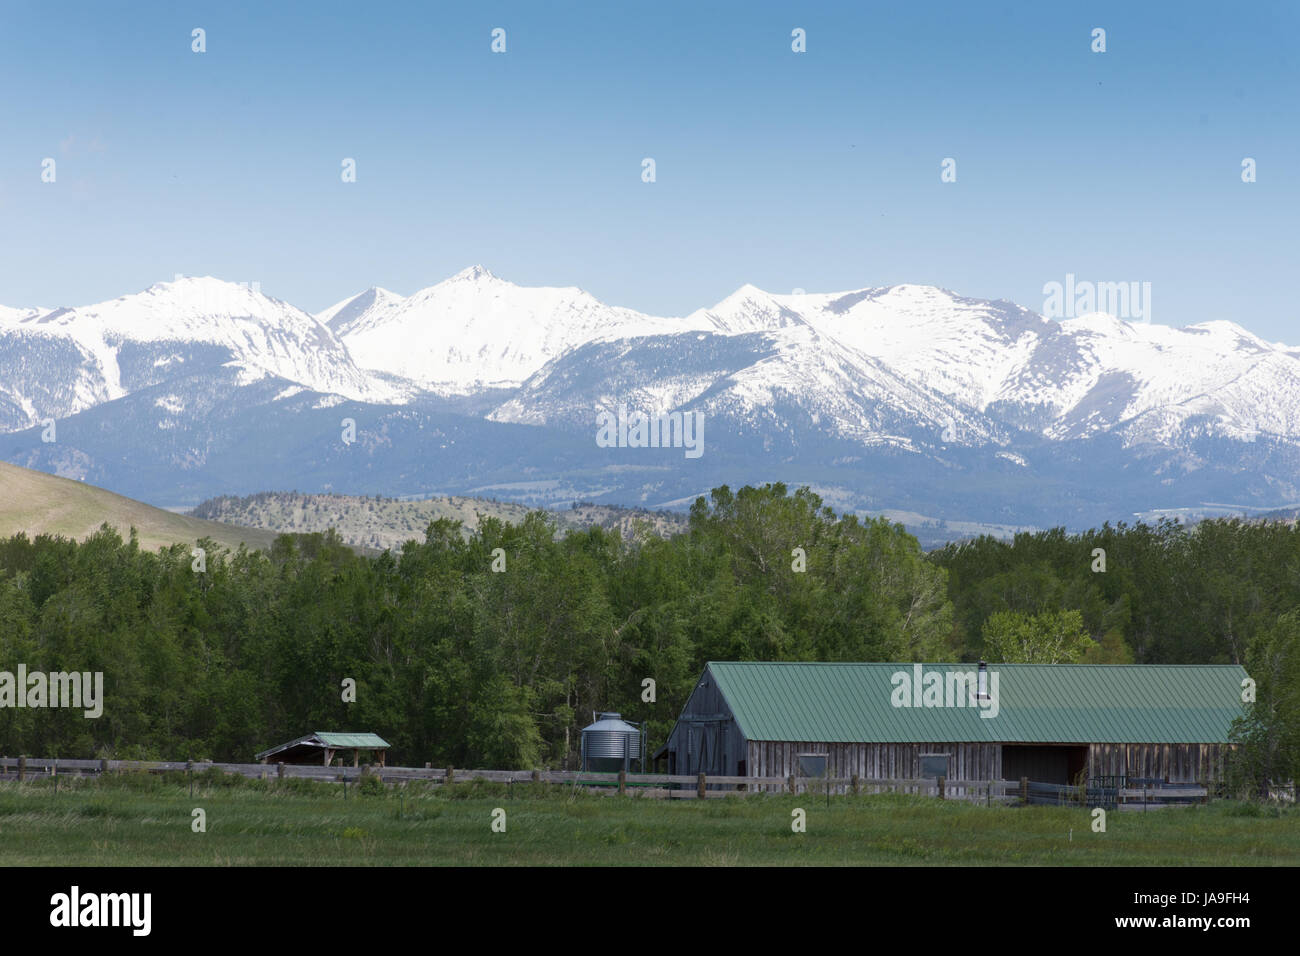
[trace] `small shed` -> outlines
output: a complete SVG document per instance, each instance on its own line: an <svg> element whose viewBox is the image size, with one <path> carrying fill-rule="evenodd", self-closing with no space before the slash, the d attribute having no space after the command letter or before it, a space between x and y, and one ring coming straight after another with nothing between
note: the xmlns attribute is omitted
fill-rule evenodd
<svg viewBox="0 0 1300 956"><path fill-rule="evenodd" d="M362 750L370 751L370 762L384 766L386 750L391 745L374 733L362 732L315 732L256 754L256 759L262 763L310 764L314 762L329 767L338 751L352 751L352 766L359 766L359 755Z"/></svg>

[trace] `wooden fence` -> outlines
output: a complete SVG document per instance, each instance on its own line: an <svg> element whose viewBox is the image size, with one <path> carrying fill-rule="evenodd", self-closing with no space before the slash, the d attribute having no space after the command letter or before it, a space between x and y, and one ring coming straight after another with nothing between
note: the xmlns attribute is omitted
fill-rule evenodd
<svg viewBox="0 0 1300 956"><path fill-rule="evenodd" d="M438 786L473 780L507 783L546 783L598 789L605 792L663 798L717 798L755 792L774 792L840 795L893 792L988 804L1020 803L1090 805L1087 798L1093 795L1078 788L1027 781L949 780L942 778L829 778L646 774L567 771L381 767L325 767L320 765L75 759L70 758L0 757L0 780L29 780L59 776L95 776L106 773L201 773L213 769L250 778L268 780L290 778L355 784L367 773L388 784L421 783ZM1154 806L1205 800L1208 792L1202 787L1123 788L1114 792L1118 803Z"/></svg>
<svg viewBox="0 0 1300 956"><path fill-rule="evenodd" d="M1169 784L1162 781L1144 781L1138 784L1121 786L1106 786L1090 783L1079 785L1060 785L1023 780L1022 785L1022 802L1035 805L1080 806L1126 809L1156 809L1171 806L1208 802L1209 794L1208 788L1193 784Z"/></svg>

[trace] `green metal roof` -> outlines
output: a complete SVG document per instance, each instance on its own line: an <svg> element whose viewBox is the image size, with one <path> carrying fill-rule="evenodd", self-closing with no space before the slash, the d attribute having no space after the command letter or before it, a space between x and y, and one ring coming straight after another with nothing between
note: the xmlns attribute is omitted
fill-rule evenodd
<svg viewBox="0 0 1300 956"><path fill-rule="evenodd" d="M1232 719L1242 714L1241 683L1247 674L1239 665L1083 665L989 664L989 674L997 674L997 716L984 717L982 707L894 706L895 674L902 672L914 681L914 663L829 663L711 662L707 666L746 739L764 741L918 743L958 742L1022 743L1226 743ZM924 664L922 672L977 671L976 664Z"/></svg>
<svg viewBox="0 0 1300 956"><path fill-rule="evenodd" d="M328 746L338 748L386 748L391 746L376 734L365 732L316 732L313 736Z"/></svg>
<svg viewBox="0 0 1300 956"><path fill-rule="evenodd" d="M255 755L255 759L260 760L271 755L283 752L295 747L345 749L383 749L391 746L376 734L365 732L314 732L296 739L268 749Z"/></svg>

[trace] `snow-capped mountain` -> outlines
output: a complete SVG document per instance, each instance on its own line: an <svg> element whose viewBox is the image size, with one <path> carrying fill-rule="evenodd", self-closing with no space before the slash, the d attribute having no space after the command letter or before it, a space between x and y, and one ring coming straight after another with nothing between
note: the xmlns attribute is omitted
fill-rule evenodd
<svg viewBox="0 0 1300 956"><path fill-rule="evenodd" d="M316 315L317 320L336 332L354 324L370 326L386 323L393 314L399 310L406 300L400 295L378 287L372 287L364 292L339 302Z"/></svg>
<svg viewBox="0 0 1300 956"><path fill-rule="evenodd" d="M1290 439L1300 438L1300 390L1300 363L1282 347L1269 344L1230 322L1212 322L1176 329L1165 326L1127 323L1107 315L1093 314L1057 323L998 394L1002 401L1052 408L1056 416L1043 432L1049 438L1085 437L1119 428L1133 442L1162 443L1172 441L1178 428L1189 419L1209 416L1219 433L1238 439L1265 433Z"/></svg>
<svg viewBox="0 0 1300 956"><path fill-rule="evenodd" d="M47 417L63 417L177 377L188 377L226 366L237 368L244 382L274 377L312 390L367 401L385 401L394 391L356 367L344 345L320 322L300 309L241 285L206 277L159 283L142 292L95 305L29 313L0 324L0 355L5 373L0 376L0 411L9 427L22 427Z"/></svg>
<svg viewBox="0 0 1300 956"><path fill-rule="evenodd" d="M612 409L620 403L649 414L686 410L697 411L733 430L758 434L760 446L770 451L774 441L784 447L798 447L800 433L814 432L869 447L890 446L911 451L940 442L944 431L965 436L966 444L1005 442L1005 431L941 394L904 379L879 360L843 344L807 324L792 324L771 330L725 334L698 331L589 343L548 363L487 417L494 421L589 428L597 409Z"/></svg>
<svg viewBox="0 0 1300 956"><path fill-rule="evenodd" d="M803 324L886 365L903 380L934 392L1005 425L1029 429L1049 439L1083 438L1116 430L1133 443L1170 441L1185 421L1210 419L1219 434L1252 440L1262 432L1291 439L1300 438L1300 369L1295 348L1268 343L1231 322L1210 322L1180 329L1125 321L1097 313L1055 323L1012 303L968 299L934 287L904 285L845 293L774 295L746 286L711 309L690 316L723 331L771 331ZM980 441L989 429L963 431L961 441Z"/></svg>
<svg viewBox="0 0 1300 956"><path fill-rule="evenodd" d="M402 377L438 393L463 394L487 387L515 387L549 360L574 347L595 340L680 331L686 327L681 320L659 318L606 305L578 288L525 288L500 279L479 265L403 299L373 288L318 315L340 336L362 368Z"/></svg>
<svg viewBox="0 0 1300 956"><path fill-rule="evenodd" d="M717 483L774 480L810 483L839 507L889 510L1001 524L1095 521L1210 501L1276 508L1300 499L1300 348L1267 342L1228 321L1176 328L1125 322L1100 313L1057 322L1008 301L981 301L929 286L899 285L843 292L778 295L746 284L714 305L674 319L607 305L577 287L520 287L476 266L406 297L375 286L314 315L254 290L209 278L180 279L98 305L58 309L0 309L0 428L9 461L81 477L167 505L202 496L317 484L343 490L400 494L424 491L483 493L547 503L581 498L631 504L681 504ZM692 461L657 449L610 449L596 445L597 415L620 406L650 414L697 411L705 417L708 453ZM58 443L42 440L39 422L59 420ZM340 440L342 419L353 420L356 440Z"/></svg>
<svg viewBox="0 0 1300 956"><path fill-rule="evenodd" d="M934 287L901 285L840 293L775 295L747 286L714 307L692 317L710 319L719 330L771 330L802 323L889 366L902 377L981 411L993 400L1003 380L1051 325L1050 321L1010 303L967 299Z"/></svg>

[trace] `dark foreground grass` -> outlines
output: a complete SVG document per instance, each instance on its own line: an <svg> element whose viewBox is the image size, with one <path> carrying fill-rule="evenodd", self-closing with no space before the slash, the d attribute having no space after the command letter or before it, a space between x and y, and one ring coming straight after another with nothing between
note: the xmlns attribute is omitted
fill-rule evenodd
<svg viewBox="0 0 1300 956"><path fill-rule="evenodd" d="M60 779L57 793L52 781L0 784L0 865L1157 865L1300 865L1300 811L1228 802L1148 813L1109 813L1106 833L1092 833L1090 811L1084 809L986 807L896 795L833 797L828 809L823 796L755 795L707 801L604 797L559 786L464 784L433 790L421 786L367 795L326 783L223 780L215 776L197 777L192 800L185 776L129 775L93 780ZM791 832L792 809L806 810L807 832ZM206 833L192 831L192 810L206 811ZM495 808L506 810L505 833L490 829Z"/></svg>

